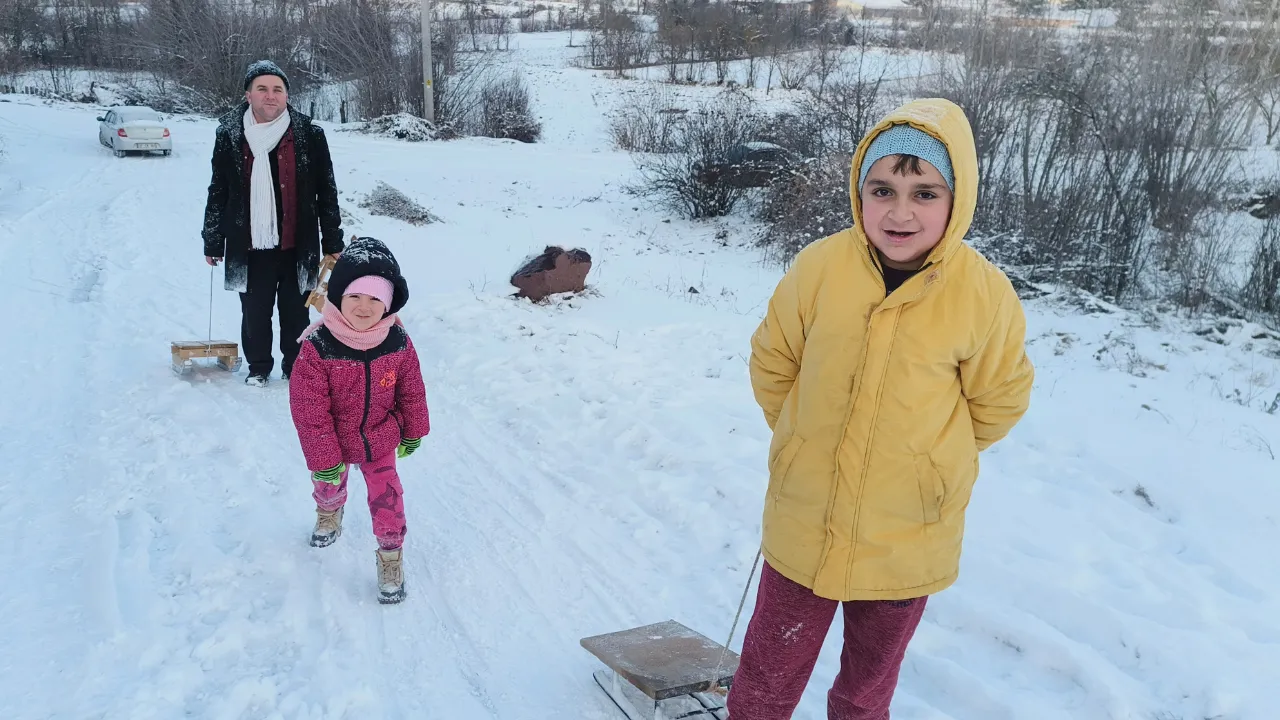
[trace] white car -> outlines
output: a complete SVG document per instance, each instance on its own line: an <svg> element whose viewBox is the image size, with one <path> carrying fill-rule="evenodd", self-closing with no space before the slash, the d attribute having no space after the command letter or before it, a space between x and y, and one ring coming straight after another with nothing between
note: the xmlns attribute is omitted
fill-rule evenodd
<svg viewBox="0 0 1280 720"><path fill-rule="evenodd" d="M112 149L117 157L123 157L129 152L161 152L167 156L172 152L172 139L160 113L148 107L142 106L112 107L106 114L97 118L99 122L99 139L101 144Z"/></svg>

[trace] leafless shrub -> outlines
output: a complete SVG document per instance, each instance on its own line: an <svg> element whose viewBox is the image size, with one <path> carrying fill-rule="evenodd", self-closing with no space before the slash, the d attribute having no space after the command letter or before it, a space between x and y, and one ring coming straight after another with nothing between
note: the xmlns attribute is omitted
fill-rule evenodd
<svg viewBox="0 0 1280 720"><path fill-rule="evenodd" d="M1136 34L1087 33L1068 51L1057 37L1038 31L999 29L981 18L971 26L972 41L962 59L944 70L932 91L955 100L964 107L974 129L982 179L975 230L986 239L979 244L1003 262L1028 269L1031 279L1067 281L1115 301L1139 290L1146 270L1157 269L1183 283L1172 294L1178 302L1200 304L1207 297L1210 268L1224 257L1223 245L1204 236L1208 215L1222 205L1222 189L1233 165L1229 149L1241 140L1244 95L1232 90L1237 74L1226 54L1205 40L1202 18L1153 25Z"/></svg>
<svg viewBox="0 0 1280 720"><path fill-rule="evenodd" d="M761 139L777 143L810 160L804 171L765 190L757 215L766 224L758 240L775 260L785 262L806 245L853 223L849 191L850 161L859 142L890 108L883 67L874 69L866 57L868 45L864 44L834 78L824 85L808 85L806 95L797 102L795 112L776 116L764 127Z"/></svg>
<svg viewBox="0 0 1280 720"><path fill-rule="evenodd" d="M1141 83L1130 81L1123 88L1141 112L1137 135L1140 139L1147 194L1155 226L1176 238L1187 235L1198 218L1206 211L1221 204L1220 192L1234 166L1234 155L1229 151L1242 141L1248 107L1246 95L1240 91L1240 69L1232 65L1211 35L1220 31L1216 28L1205 30L1190 24L1155 30L1143 46L1126 48L1130 63L1127 78L1141 77Z"/></svg>
<svg viewBox="0 0 1280 720"><path fill-rule="evenodd" d="M771 69L778 75L780 87L785 90L797 90L802 89L807 81L816 74L818 67L818 58L815 54L803 51L776 54L771 60Z"/></svg>
<svg viewBox="0 0 1280 720"><path fill-rule="evenodd" d="M635 95L615 109L610 119L610 134L615 146L619 149L631 152L648 153L667 153L675 151L676 127L684 121L685 110L671 106L671 98L663 94L653 95L645 93Z"/></svg>
<svg viewBox="0 0 1280 720"><path fill-rule="evenodd" d="M1180 306L1197 312L1212 305L1225 283L1223 268L1229 265L1237 249L1225 225L1225 216L1219 213L1206 215L1198 220L1196 226L1186 234L1179 252L1172 254L1168 270L1170 277L1169 297Z"/></svg>
<svg viewBox="0 0 1280 720"><path fill-rule="evenodd" d="M1250 115L1256 114L1262 121L1266 145L1270 145L1280 138L1280 5L1272 3L1269 7L1249 14L1248 30L1239 52L1238 64L1244 73L1245 89L1250 105Z"/></svg>
<svg viewBox="0 0 1280 720"><path fill-rule="evenodd" d="M641 184L634 188L637 193L653 197L670 209L692 219L715 217L728 214L745 195L747 191L724 183L703 183L697 177L698 166L723 159L732 147L753 140L763 121L748 101L736 93L725 93L689 112L674 128L671 152L660 154L639 154L635 156L642 179Z"/></svg>
<svg viewBox="0 0 1280 720"><path fill-rule="evenodd" d="M533 115L528 89L522 77L516 73L506 77L489 80L481 89L477 134L493 138L512 139L527 143L537 142L541 134L541 124Z"/></svg>
<svg viewBox="0 0 1280 720"><path fill-rule="evenodd" d="M1280 218L1271 218L1266 223L1257 240L1249 263L1250 273L1242 291L1242 298L1247 307L1267 314L1280 321Z"/></svg>
<svg viewBox="0 0 1280 720"><path fill-rule="evenodd" d="M364 201L360 202L359 206L369 211L370 215L379 215L394 218L415 225L420 225L438 222L439 218L397 189L380 180Z"/></svg>
<svg viewBox="0 0 1280 720"><path fill-rule="evenodd" d="M784 137L769 138L807 157L823 157L834 154L852 154L863 137L890 109L885 83L885 71L883 67L873 67L866 57L865 48L853 56L833 77L820 84L807 86L807 92L796 104L796 114L789 132L795 139L789 143Z"/></svg>
<svg viewBox="0 0 1280 720"><path fill-rule="evenodd" d="M853 221L849 190L850 155L830 155L811 165L807 171L766 189L758 215L766 224L759 241L773 260L785 263L808 244L852 225Z"/></svg>
<svg viewBox="0 0 1280 720"><path fill-rule="evenodd" d="M1152 233L1140 148L1129 140L1131 130L1143 117L1115 87L1110 55L1083 52L1068 63L1059 62L1036 73L1023 94L1023 114L1005 128L1012 152L996 156L985 205L996 224L987 231L1003 232L1008 241L992 250L1005 261L1031 268L1031 279L1061 279L1112 300L1132 290L1145 265Z"/></svg>
<svg viewBox="0 0 1280 720"><path fill-rule="evenodd" d="M398 113L371 119L356 129L358 132L412 142L421 142L447 138L434 126L423 118L405 113Z"/></svg>

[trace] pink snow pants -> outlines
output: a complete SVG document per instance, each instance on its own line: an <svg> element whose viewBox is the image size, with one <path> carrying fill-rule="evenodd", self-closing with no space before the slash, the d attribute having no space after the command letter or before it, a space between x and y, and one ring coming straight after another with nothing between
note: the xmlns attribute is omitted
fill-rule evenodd
<svg viewBox="0 0 1280 720"><path fill-rule="evenodd" d="M402 485L396 470L396 456L394 452L388 456L360 466L367 488L368 502L374 533L380 547L385 550L397 549L402 546L406 530ZM341 483L337 486L327 483L314 481L313 497L320 510L333 511L343 507L347 499L347 485L350 466L341 474Z"/></svg>
<svg viewBox="0 0 1280 720"><path fill-rule="evenodd" d="M788 720L799 702L813 670L838 605L843 605L844 639L839 672L827 697L828 720L888 720L890 706L906 649L922 617L927 597L898 601L849 601L844 603L815 596L811 590L788 579L764 562L759 584L756 607L745 634L740 663L730 688L727 705L731 720Z"/></svg>

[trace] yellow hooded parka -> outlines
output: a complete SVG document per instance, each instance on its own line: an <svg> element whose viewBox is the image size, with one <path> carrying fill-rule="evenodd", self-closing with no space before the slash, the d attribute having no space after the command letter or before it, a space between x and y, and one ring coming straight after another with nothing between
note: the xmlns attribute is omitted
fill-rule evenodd
<svg viewBox="0 0 1280 720"><path fill-rule="evenodd" d="M763 519L763 555L774 569L825 598L840 600L903 599L936 593L957 578L966 510L978 472L978 453L1004 437L1027 410L1035 371L1025 352L1025 317L1008 277L963 241L972 221L977 199L978 173L973 134L961 108L943 99L912 101L887 117L864 138L852 160L850 187L855 224L862 218L856 175L872 139L894 124L907 123L940 139L949 149L954 176L954 198L949 226L919 271L888 297L876 252L858 225L806 246L779 283L751 343L750 373L754 394L774 434L768 455L769 481Z"/></svg>

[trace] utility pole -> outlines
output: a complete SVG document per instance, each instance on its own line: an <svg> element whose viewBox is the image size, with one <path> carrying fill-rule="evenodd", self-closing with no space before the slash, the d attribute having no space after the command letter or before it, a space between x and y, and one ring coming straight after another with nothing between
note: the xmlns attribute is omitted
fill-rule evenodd
<svg viewBox="0 0 1280 720"><path fill-rule="evenodd" d="M424 85L424 119L434 124L435 118L431 41L431 18L429 4L430 0L421 0L422 51L423 59Z"/></svg>

